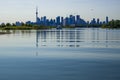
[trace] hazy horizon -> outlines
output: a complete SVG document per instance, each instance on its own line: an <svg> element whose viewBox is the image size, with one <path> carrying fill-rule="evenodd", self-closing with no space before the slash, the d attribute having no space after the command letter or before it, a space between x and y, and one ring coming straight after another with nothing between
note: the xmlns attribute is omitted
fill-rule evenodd
<svg viewBox="0 0 120 80"><path fill-rule="evenodd" d="M38 6L39 13L39 17L43 16L47 16L48 19L53 18L53 19L57 16L61 16L65 17L71 15L69 14L75 15L79 15L84 19L87 21L89 21L93 18L100 18L100 20L104 21L106 16L107 16L111 19L120 19L120 14L119 16L120 11L119 10L120 5L120 0L63 0L59 1L59 0L27 0L5 0L0 2L1 7L0 8L0 23L3 22L10 22L10 23L18 21L22 21L24 22L30 20L34 22L35 20L35 16L36 6Z"/></svg>

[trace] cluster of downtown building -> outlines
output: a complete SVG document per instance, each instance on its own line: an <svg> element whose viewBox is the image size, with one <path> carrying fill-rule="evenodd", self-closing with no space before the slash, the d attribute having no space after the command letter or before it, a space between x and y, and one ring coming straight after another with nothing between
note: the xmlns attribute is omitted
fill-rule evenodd
<svg viewBox="0 0 120 80"><path fill-rule="evenodd" d="M105 21L100 21L99 17L98 19L92 18L94 19L90 21L86 21L79 16L81 15L77 15L75 16L71 15L68 17L64 17L66 18L58 16L57 15L56 19L47 19L47 17L45 16L40 18L38 17L36 18L36 22L27 21L26 24L30 25L28 24L33 25L48 26L78 26L79 28L79 26L94 25L99 25L106 24L110 21L108 21L108 17L106 17ZM22 24L20 22L16 22L16 26L17 24L18 26Z"/></svg>
<svg viewBox="0 0 120 80"><path fill-rule="evenodd" d="M45 16L40 18L38 16L38 11L36 8L36 22L28 21L26 23L27 25L31 25L46 26L74 26L72 27L77 26L79 27L80 26L86 27L84 26L92 25L90 26L98 25L107 24L109 21L107 16L105 20L106 21L100 21L99 17L98 19L92 18L94 19L90 21L86 21L79 16L81 15L75 15L77 16L71 15L68 17L64 17L66 18L59 16L57 16L56 19L49 19ZM20 26L21 24L21 22L16 22L16 26Z"/></svg>

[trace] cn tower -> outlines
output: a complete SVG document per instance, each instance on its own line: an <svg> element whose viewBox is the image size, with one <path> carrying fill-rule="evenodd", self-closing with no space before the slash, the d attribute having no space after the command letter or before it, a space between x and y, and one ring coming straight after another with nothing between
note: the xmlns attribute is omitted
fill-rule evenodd
<svg viewBox="0 0 120 80"><path fill-rule="evenodd" d="M38 18L38 7L36 7L36 23L39 21L37 20Z"/></svg>

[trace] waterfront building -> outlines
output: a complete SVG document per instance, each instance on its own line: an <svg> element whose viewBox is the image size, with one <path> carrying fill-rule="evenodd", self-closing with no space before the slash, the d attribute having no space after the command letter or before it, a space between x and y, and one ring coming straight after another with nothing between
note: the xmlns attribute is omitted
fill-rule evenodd
<svg viewBox="0 0 120 80"><path fill-rule="evenodd" d="M47 20L45 15L43 18L43 24L46 26L47 25L46 20Z"/></svg>
<svg viewBox="0 0 120 80"><path fill-rule="evenodd" d="M16 24L16 26L21 26L23 24L21 22L17 21Z"/></svg>
<svg viewBox="0 0 120 80"><path fill-rule="evenodd" d="M100 19L98 17L97 22L97 24L100 24Z"/></svg>
<svg viewBox="0 0 120 80"><path fill-rule="evenodd" d="M75 25L75 16L71 15L69 17L69 25L71 26Z"/></svg>
<svg viewBox="0 0 120 80"><path fill-rule="evenodd" d="M92 19L91 24L94 24L92 25L96 24L96 21L94 17L93 20Z"/></svg>
<svg viewBox="0 0 120 80"><path fill-rule="evenodd" d="M80 15L76 15L76 25L80 25Z"/></svg>
<svg viewBox="0 0 120 80"><path fill-rule="evenodd" d="M106 22L104 20L102 24L106 24Z"/></svg>
<svg viewBox="0 0 120 80"><path fill-rule="evenodd" d="M107 15L106 18L106 24L108 24L109 20Z"/></svg>
<svg viewBox="0 0 120 80"><path fill-rule="evenodd" d="M67 16L65 19L65 26L68 26L69 24L69 18Z"/></svg>
<svg viewBox="0 0 120 80"><path fill-rule="evenodd" d="M60 25L60 16L57 16L56 19L56 25Z"/></svg>
<svg viewBox="0 0 120 80"><path fill-rule="evenodd" d="M65 18L61 17L61 25L63 26L64 19Z"/></svg>
<svg viewBox="0 0 120 80"><path fill-rule="evenodd" d="M26 24L32 24L32 22L31 21L27 21Z"/></svg>

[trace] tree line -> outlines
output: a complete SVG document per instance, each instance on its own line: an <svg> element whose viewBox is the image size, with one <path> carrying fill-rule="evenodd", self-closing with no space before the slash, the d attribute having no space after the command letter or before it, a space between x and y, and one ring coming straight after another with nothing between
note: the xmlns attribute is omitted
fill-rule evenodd
<svg viewBox="0 0 120 80"><path fill-rule="evenodd" d="M120 28L120 20L112 20L107 23L109 24L106 24L102 25L102 28Z"/></svg>

